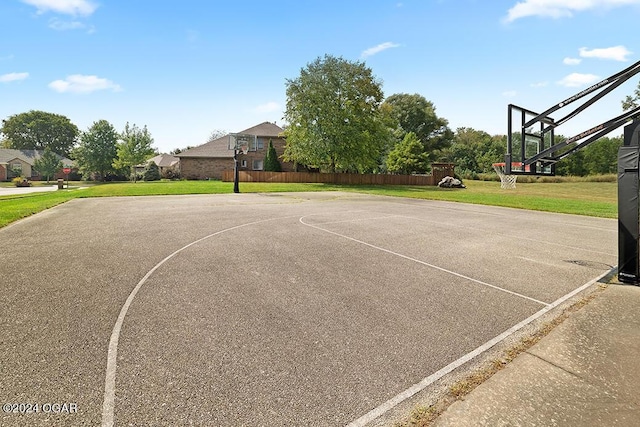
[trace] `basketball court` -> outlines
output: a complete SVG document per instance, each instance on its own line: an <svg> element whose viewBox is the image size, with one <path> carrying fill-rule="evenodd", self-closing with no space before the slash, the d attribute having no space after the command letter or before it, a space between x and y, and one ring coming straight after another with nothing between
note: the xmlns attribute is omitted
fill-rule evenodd
<svg viewBox="0 0 640 427"><path fill-rule="evenodd" d="M244 194L75 200L0 230L5 249L0 255L0 376L0 397L4 404L76 404L77 412L0 413L0 425L328 425L365 425L417 393L427 391L435 381L575 295L617 264L617 222L613 220L472 205L333 192L323 193Z"/></svg>

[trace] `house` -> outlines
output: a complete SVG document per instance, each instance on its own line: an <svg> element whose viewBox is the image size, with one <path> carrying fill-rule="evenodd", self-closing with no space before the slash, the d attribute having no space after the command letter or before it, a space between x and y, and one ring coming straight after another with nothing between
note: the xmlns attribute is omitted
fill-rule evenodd
<svg viewBox="0 0 640 427"><path fill-rule="evenodd" d="M180 159L172 155L168 154L159 154L148 160L144 164L138 165L135 168L136 172L141 173L145 171L146 165L150 162L154 162L158 166L160 173L162 177L167 177L171 178L179 175L179 167Z"/></svg>
<svg viewBox="0 0 640 427"><path fill-rule="evenodd" d="M180 158L180 173L183 178L192 179L221 179L223 171L234 169L234 150L229 148L230 135L226 135L175 155ZM288 162L283 162L281 158L285 148L285 140L282 135L283 129L273 123L265 122L237 133L257 136L255 147L250 147L248 154L238 153L238 170L264 170L264 161L270 141L272 142L284 171L294 171L293 164Z"/></svg>
<svg viewBox="0 0 640 427"><path fill-rule="evenodd" d="M36 160L40 158L44 152L43 150L25 150L0 148L0 181L10 180L15 177L20 176L33 180L38 180L42 178L33 166ZM70 166L74 164L73 160L58 155L64 166ZM56 177L63 177L62 171Z"/></svg>

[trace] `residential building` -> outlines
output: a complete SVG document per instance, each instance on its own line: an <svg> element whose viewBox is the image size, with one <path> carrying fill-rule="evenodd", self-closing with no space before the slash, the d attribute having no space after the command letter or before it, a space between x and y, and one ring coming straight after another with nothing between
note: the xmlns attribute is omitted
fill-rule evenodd
<svg viewBox="0 0 640 427"><path fill-rule="evenodd" d="M21 176L31 180L39 180L42 178L39 173L34 167L35 161L41 157L44 151L40 150L24 150L0 148L0 181L10 180L15 177ZM58 156L61 160L64 166L71 166L75 163L71 160L62 156ZM56 177L63 177L62 170Z"/></svg>
<svg viewBox="0 0 640 427"><path fill-rule="evenodd" d="M229 134L219 138L180 153L176 154L180 161L180 173L183 178L192 179L221 179L223 171L234 169L234 150L229 148ZM288 162L284 162L281 157L285 148L285 140L282 134L284 130L272 122L265 122L237 133L253 135L257 138L255 146L250 148L247 154L238 153L238 164L239 170L263 170L265 158L270 140L273 144L281 164L283 171L294 171L293 164Z"/></svg>

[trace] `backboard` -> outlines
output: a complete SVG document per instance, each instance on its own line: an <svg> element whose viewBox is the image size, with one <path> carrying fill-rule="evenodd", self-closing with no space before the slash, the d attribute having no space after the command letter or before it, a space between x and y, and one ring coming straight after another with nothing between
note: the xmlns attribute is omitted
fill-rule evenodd
<svg viewBox="0 0 640 427"><path fill-rule="evenodd" d="M506 174L515 175L555 175L555 162L547 162L543 157L531 162L530 160L537 157L554 145L554 130L555 126L553 118L540 114L509 103L508 110L507 152L504 164Z"/></svg>
<svg viewBox="0 0 640 427"><path fill-rule="evenodd" d="M256 136L249 134L229 134L229 141L228 150L237 150L240 152L246 153L248 151L256 151L257 147L256 140Z"/></svg>

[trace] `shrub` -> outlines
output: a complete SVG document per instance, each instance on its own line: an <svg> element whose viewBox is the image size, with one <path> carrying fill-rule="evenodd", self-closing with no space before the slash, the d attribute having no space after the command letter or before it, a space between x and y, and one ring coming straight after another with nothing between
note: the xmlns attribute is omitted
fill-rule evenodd
<svg viewBox="0 0 640 427"><path fill-rule="evenodd" d="M27 179L21 176L19 176L12 179L12 183L17 187L28 187L32 185Z"/></svg>
<svg viewBox="0 0 640 427"><path fill-rule="evenodd" d="M156 181L161 179L159 168L155 162L151 161L149 162L148 162L143 173L144 182L145 181Z"/></svg>
<svg viewBox="0 0 640 427"><path fill-rule="evenodd" d="M179 171L174 169L169 168L162 171L161 175L163 179L167 179L176 180L181 178L180 173Z"/></svg>
<svg viewBox="0 0 640 427"><path fill-rule="evenodd" d="M474 171L467 169L462 169L464 170L457 171L456 175L461 179L471 180L475 180L479 179L479 178L478 174Z"/></svg>

